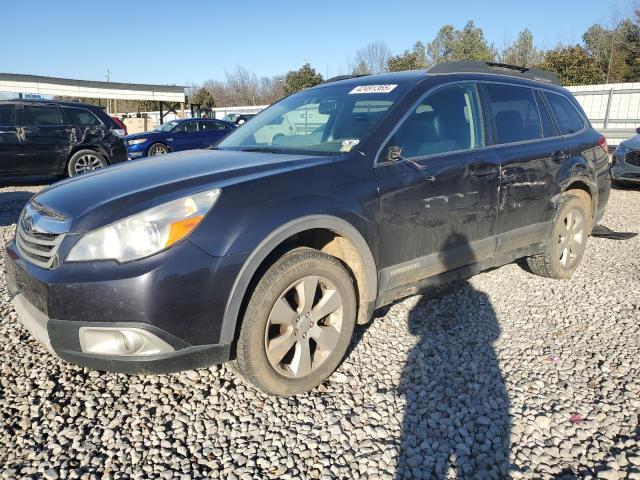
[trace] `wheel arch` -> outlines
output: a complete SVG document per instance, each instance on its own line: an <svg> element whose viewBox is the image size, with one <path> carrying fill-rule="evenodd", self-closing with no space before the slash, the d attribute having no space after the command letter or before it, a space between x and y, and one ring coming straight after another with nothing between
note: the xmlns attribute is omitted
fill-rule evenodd
<svg viewBox="0 0 640 480"><path fill-rule="evenodd" d="M171 147L167 144L165 140L158 140L156 141L152 141L149 145L146 150L146 156L149 156L149 153L152 147L156 144L161 144L167 148L167 153L172 152L172 151Z"/></svg>
<svg viewBox="0 0 640 480"><path fill-rule="evenodd" d="M358 300L358 323L365 323L371 315L377 294L378 282L377 269L372 252L365 239L355 227L341 218L325 215L310 215L289 222L272 231L249 255L243 264L235 280L225 307L220 343L227 344L235 340L246 298L259 276L274 260L287 251L300 246L310 246L338 258L347 268L353 276Z"/></svg>

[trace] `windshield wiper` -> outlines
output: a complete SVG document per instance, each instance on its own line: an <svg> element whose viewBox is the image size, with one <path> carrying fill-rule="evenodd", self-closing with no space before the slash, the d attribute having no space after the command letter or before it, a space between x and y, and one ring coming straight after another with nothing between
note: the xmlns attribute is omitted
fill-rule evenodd
<svg viewBox="0 0 640 480"><path fill-rule="evenodd" d="M279 153L285 153L282 149L278 149L273 147L248 147L244 148L240 148L239 150L243 152L260 152Z"/></svg>

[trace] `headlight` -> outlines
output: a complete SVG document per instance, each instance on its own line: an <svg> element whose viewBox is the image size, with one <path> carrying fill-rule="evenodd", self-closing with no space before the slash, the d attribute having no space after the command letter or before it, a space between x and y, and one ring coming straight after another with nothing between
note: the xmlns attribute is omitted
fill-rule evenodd
<svg viewBox="0 0 640 480"><path fill-rule="evenodd" d="M165 249L185 238L201 221L217 200L220 194L220 189L215 189L175 200L152 208L86 234L73 246L66 259L67 261L112 260L125 262L146 257Z"/></svg>
<svg viewBox="0 0 640 480"><path fill-rule="evenodd" d="M619 144L614 151L621 155L623 155L630 151L632 149L622 144Z"/></svg>
<svg viewBox="0 0 640 480"><path fill-rule="evenodd" d="M147 141L147 139L146 138L142 138L140 139L136 139L128 140L128 145L135 145L143 143Z"/></svg>

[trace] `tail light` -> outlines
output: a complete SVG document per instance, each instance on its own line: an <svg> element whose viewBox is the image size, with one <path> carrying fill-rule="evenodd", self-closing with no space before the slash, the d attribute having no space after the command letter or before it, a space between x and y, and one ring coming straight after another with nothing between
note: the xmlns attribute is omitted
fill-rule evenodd
<svg viewBox="0 0 640 480"><path fill-rule="evenodd" d="M598 145L602 148L605 153L607 154L609 153L607 141L606 137L603 135L601 135L598 141Z"/></svg>

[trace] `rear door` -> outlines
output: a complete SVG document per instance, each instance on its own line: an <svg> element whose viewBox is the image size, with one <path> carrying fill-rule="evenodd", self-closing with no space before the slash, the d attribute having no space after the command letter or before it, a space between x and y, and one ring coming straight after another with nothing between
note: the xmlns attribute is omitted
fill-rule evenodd
<svg viewBox="0 0 640 480"><path fill-rule="evenodd" d="M482 86L489 112L493 141L501 161L500 205L497 228L498 240L498 251L510 251L529 246L546 238L552 213L551 197L557 193L556 175L561 163L568 158L567 143L557 133L545 106L536 90L525 86L489 83Z"/></svg>
<svg viewBox="0 0 640 480"><path fill-rule="evenodd" d="M417 280L480 261L491 256L495 250L495 227L497 215L499 183L499 161L493 148L486 148L481 110L475 83L461 83L444 86L429 94L409 113L383 148L375 170L380 196L380 245L381 289L386 290L412 283Z"/></svg>
<svg viewBox="0 0 640 480"><path fill-rule="evenodd" d="M40 105L18 104L18 111L19 123L22 129L22 147L18 167L21 172L37 174L59 173L64 167L68 158L71 141L70 136L71 127L65 124L61 110L56 105Z"/></svg>
<svg viewBox="0 0 640 480"><path fill-rule="evenodd" d="M227 134L230 130L226 125L215 120L198 120L198 134L200 146L202 148L206 148L210 147Z"/></svg>
<svg viewBox="0 0 640 480"><path fill-rule="evenodd" d="M17 125L16 118L16 110L14 104L6 103L0 103L0 171L10 173L14 172L18 170L18 164L20 149L20 132Z"/></svg>

